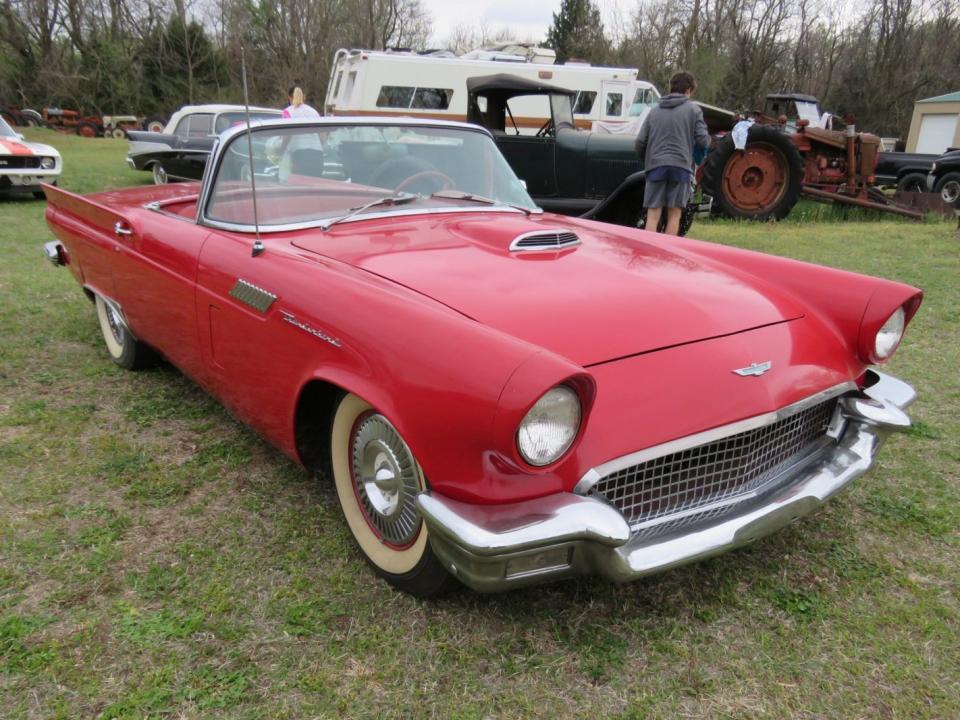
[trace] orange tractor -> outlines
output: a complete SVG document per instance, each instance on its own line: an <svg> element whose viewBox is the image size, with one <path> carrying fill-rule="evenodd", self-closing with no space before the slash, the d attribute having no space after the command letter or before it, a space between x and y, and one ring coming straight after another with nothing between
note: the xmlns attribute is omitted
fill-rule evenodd
<svg viewBox="0 0 960 720"><path fill-rule="evenodd" d="M43 124L57 131L68 133L73 132L83 137L106 137L125 138L127 130L143 130L143 124L141 119L131 115L97 116L83 116L79 111L57 108L44 107L42 113Z"/></svg>
<svg viewBox="0 0 960 720"><path fill-rule="evenodd" d="M714 212L730 217L756 219L781 219L787 215L802 195L821 201L869 208L920 219L922 212L896 204L875 187L875 173L880 151L880 139L875 135L855 131L856 127L821 111L816 97L797 94L767 95L764 111L749 114L753 124L749 127L745 145L738 150L732 131L743 118L706 106L704 112L712 131L720 131L703 167L700 181L704 192L712 196Z"/></svg>

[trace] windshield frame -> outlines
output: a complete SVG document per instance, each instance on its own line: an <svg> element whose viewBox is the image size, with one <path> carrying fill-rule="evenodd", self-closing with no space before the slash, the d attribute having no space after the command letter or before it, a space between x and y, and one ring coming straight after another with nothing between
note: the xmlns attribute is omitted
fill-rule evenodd
<svg viewBox="0 0 960 720"><path fill-rule="evenodd" d="M229 128L218 137L205 168L197 206L196 225L234 232L268 234L308 229L321 229L331 218L317 218L300 222L270 225L241 224L210 218L207 212L225 154L233 142L244 141L248 126L244 123ZM379 128L402 127L448 129L482 134L487 137L496 152L500 152L492 134L486 129L475 125L453 121L433 120L421 120L410 118L352 119L337 117L297 120L290 119L257 121L250 122L250 130L267 129L288 129L296 127L308 128L328 126L337 127L370 127ZM524 211L508 205L479 206L472 204L460 206L419 208L410 208L404 205L380 211L362 213L342 220L336 224L341 225L372 219L395 216L486 212L524 214ZM528 210L533 215L543 214L543 210L535 205ZM511 168L504 158L504 163L512 173Z"/></svg>
<svg viewBox="0 0 960 720"><path fill-rule="evenodd" d="M18 140L22 139L21 135L16 131L0 116L0 137Z"/></svg>

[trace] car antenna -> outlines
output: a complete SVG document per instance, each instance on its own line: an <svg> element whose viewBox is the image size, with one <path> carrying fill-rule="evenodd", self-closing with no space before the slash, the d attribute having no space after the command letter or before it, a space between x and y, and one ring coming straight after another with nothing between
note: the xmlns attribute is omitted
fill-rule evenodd
<svg viewBox="0 0 960 720"><path fill-rule="evenodd" d="M240 46L242 79L247 132L248 155L250 166L250 173L253 207L255 238L251 255L256 257L263 253L265 248L260 236L256 195L255 167L253 158L252 141L252 133L250 119L248 89L244 49L242 45Z"/></svg>

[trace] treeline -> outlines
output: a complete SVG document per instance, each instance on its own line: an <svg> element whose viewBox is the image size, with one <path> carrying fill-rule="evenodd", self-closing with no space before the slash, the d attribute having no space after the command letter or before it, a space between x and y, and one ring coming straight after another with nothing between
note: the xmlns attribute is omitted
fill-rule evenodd
<svg viewBox="0 0 960 720"><path fill-rule="evenodd" d="M241 101L241 47L246 55L251 103L275 106L286 103L285 90L292 81L300 83L311 100L321 104L334 52L339 47L425 46L431 26L419 0L57 0L0 0L0 104L28 107L61 106L103 114L166 115L186 103Z"/></svg>
<svg viewBox="0 0 960 720"><path fill-rule="evenodd" d="M421 0L15 0L0 0L0 103L33 107L56 105L100 113L166 114L187 102L240 101L240 51L245 48L252 103L280 106L287 84L298 80L314 103L321 105L334 52L338 47L444 47L461 50L510 35L510 29L458 28L448 37L432 41L432 26ZM914 100L960 89L960 4L953 0L876 0L850 4L816 0L644 0L604 19L592 0L563 0L546 38L520 38L550 44L562 59L583 58L593 63L638 67L641 75L664 89L671 72L686 67L700 78L699 99L731 109L757 108L768 91L794 91L818 95L825 109L843 115L852 114L862 128L886 135L906 135Z"/></svg>

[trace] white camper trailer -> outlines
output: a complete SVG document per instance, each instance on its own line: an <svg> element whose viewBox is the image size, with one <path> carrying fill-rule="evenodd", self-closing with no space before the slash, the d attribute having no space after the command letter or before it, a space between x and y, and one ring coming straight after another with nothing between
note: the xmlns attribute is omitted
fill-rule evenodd
<svg viewBox="0 0 960 720"><path fill-rule="evenodd" d="M576 91L574 114L578 126L589 129L594 122L606 124L633 122L660 98L654 85L637 78L637 69L600 67L578 62L551 64L554 58L552 50L515 44L473 51L458 57L448 52L422 55L407 51L338 50L334 59L324 105L325 113L335 115L397 115L443 119L465 120L467 113L466 80L471 77L506 73ZM547 97L515 98L510 108L517 126L523 134L534 134L550 117Z"/></svg>

